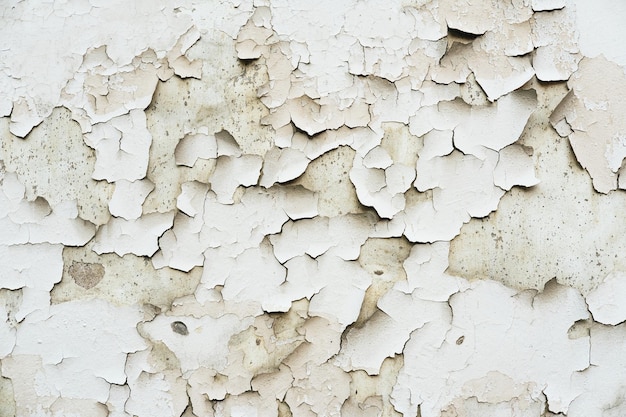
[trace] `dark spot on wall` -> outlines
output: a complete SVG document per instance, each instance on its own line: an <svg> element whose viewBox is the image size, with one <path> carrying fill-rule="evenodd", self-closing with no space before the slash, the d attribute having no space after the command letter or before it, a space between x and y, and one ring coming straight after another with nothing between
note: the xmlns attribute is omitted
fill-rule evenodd
<svg viewBox="0 0 626 417"><path fill-rule="evenodd" d="M175 321L171 323L171 327L174 332L185 336L189 334L187 326L182 322L180 321Z"/></svg>
<svg viewBox="0 0 626 417"><path fill-rule="evenodd" d="M103 278L105 271L104 266L98 263L94 263L72 262L72 264L68 270L69 275L74 279L75 283L85 289L90 289L97 285Z"/></svg>

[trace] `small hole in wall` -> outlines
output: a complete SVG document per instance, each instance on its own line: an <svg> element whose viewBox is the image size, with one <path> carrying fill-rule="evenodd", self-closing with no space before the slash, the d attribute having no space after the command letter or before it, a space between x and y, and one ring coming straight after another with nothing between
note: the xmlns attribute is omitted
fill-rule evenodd
<svg viewBox="0 0 626 417"><path fill-rule="evenodd" d="M464 336L460 336L456 341L457 346L458 345L461 345L464 341Z"/></svg>
<svg viewBox="0 0 626 417"><path fill-rule="evenodd" d="M182 322L180 321L176 321L171 323L171 327L174 332L185 336L189 334L187 326Z"/></svg>
<svg viewBox="0 0 626 417"><path fill-rule="evenodd" d="M382 275L384 272L381 270L376 270L373 272L377 275Z"/></svg>

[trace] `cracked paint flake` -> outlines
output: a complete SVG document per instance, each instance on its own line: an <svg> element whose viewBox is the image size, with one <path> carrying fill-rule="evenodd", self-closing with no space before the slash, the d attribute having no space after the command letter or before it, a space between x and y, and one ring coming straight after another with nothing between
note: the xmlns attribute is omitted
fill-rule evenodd
<svg viewBox="0 0 626 417"><path fill-rule="evenodd" d="M113 218L105 226L101 227L96 235L93 250L99 254L114 252L120 256L130 253L140 256L152 256L158 249L158 245L157 241L164 231L172 227L174 215L174 212L168 213L152 213L139 218L135 220L127 220L119 218Z"/></svg>
<svg viewBox="0 0 626 417"><path fill-rule="evenodd" d="M622 90L626 76L623 68L601 57L591 59L585 58L579 63L579 69L568 82L570 92L551 116L551 122L560 134L569 138L573 150L579 162L589 173L593 180L593 186L598 192L607 193L618 188L618 178L623 161L626 156L626 129L617 114L620 114L624 105ZM605 76L598 81L596 75L600 70Z"/></svg>
<svg viewBox="0 0 626 417"><path fill-rule="evenodd" d="M122 179L132 181L144 179L148 165L148 152L152 138L146 127L145 113L135 110L126 115L120 116L104 124L95 124L92 131L85 135L85 143L96 150L96 165L94 171L93 178L97 180L106 179L109 183Z"/></svg>
<svg viewBox="0 0 626 417"><path fill-rule="evenodd" d="M489 371L498 372L521 384L535 382L529 394L537 401L541 392L545 394L552 412L567 412L568 404L581 393L581 389L571 385L572 374L589 367L589 360L586 354L589 348L589 338L571 340L568 336L568 330L576 321L589 317L583 298L575 291L555 284L542 293L534 295L530 292L517 293L497 283L483 282L451 297L452 318L451 323L441 317L429 326L415 333L405 350L405 368L400 374L394 397L397 405L405 414L415 410L419 403L422 416L437 415L466 390L474 391L469 384L489 385ZM552 347L547 350L553 357L544 355L535 361L531 360L534 350L544 345ZM420 391L417 397L411 396L405 381L414 381L408 385ZM566 304L558 306L549 300L558 298ZM477 397L479 401L490 402L488 398ZM517 361L510 361L511 354L516 356ZM494 338L492 330L500 335ZM493 298L493 293L503 295ZM505 390L501 394L507 400ZM442 374L441 369L449 370ZM490 391L485 387L486 394Z"/></svg>
<svg viewBox="0 0 626 417"><path fill-rule="evenodd" d="M459 236L451 241L450 262L450 272L456 275L481 279L495 279L509 286L520 289L529 288L541 289L554 276L560 283L577 288L584 296L598 286L607 275L614 271L626 271L621 254L625 247L621 209L626 202L626 195L620 192L604 195L595 191L588 174L578 164L567 140L560 138L556 132L550 132L550 140L546 140L538 132L544 129L546 118L533 121L532 135L524 136L524 143L534 149L532 158L535 162L535 175L542 181L530 190L512 188L501 200L497 210L487 218L472 220L463 227ZM546 110L548 114L561 99L557 96ZM561 94L567 93L560 87ZM543 224L539 229L535 224Z"/></svg>
<svg viewBox="0 0 626 417"><path fill-rule="evenodd" d="M368 236L368 231L371 221L367 217L350 215L328 218L318 216L312 219L305 219L294 222L287 222L283 226L280 234L269 236L277 260L283 263L297 256L306 255L315 258L325 253L331 253L347 261L357 259L359 255L359 249L365 242Z"/></svg>
<svg viewBox="0 0 626 417"><path fill-rule="evenodd" d="M136 220L142 215L142 205L147 197L154 188L154 185L148 180L140 180L132 182L124 180L119 180L115 182L115 189L109 203L109 211L114 216L123 218L127 220Z"/></svg>
<svg viewBox="0 0 626 417"><path fill-rule="evenodd" d="M93 7L87 2L75 1L55 9L52 5L20 4L8 10L4 17L9 24L3 25L2 37L3 41L3 83L11 94L7 99L19 103L11 113L11 131L22 138L46 117L57 103L66 84L80 67L83 55L92 47L98 47L106 41L106 53L115 67L127 65L144 50L150 47L158 51L173 46L177 38L186 32L191 25L191 18L185 14L176 14L172 8L163 6L164 13L153 13L144 3L127 11L125 7L102 8ZM124 40L114 35L129 29L125 22L127 17L143 23L133 31L133 36ZM159 24L167 26L168 30L158 32L158 36L152 36L146 28ZM88 34L90 28L99 28L92 36L77 37L72 30ZM54 72L49 72L44 62L58 62ZM34 54L14 54L15 48L32 51ZM62 29L71 26L73 30ZM36 101L31 97L40 97ZM38 82L47 79L46 83ZM144 16L143 20L136 16ZM73 12L77 7L78 13Z"/></svg>
<svg viewBox="0 0 626 417"><path fill-rule="evenodd" d="M189 167L193 167L198 159L209 159L217 157L217 149L218 145L215 136L201 131L208 131L208 129L202 129L197 133L185 135L180 141L176 148L175 152L176 164Z"/></svg>
<svg viewBox="0 0 626 417"><path fill-rule="evenodd" d="M50 306L50 292L55 284L61 280L63 266L62 257L63 246L59 245L44 244L32 245L21 245L0 246L0 256L6 261L1 270L0 288L12 290L21 290L21 305L15 313L15 319L21 321L29 315L45 314L46 309ZM33 249L46 260L35 263L32 256Z"/></svg>
<svg viewBox="0 0 626 417"><path fill-rule="evenodd" d="M50 307L46 315L36 318L27 318L18 330L12 355L2 361L2 372L24 389L17 390L16 405L18 415L33 415L49 407L59 399L85 399L85 405L94 407L107 401L110 384L124 384L126 380L124 369L127 353L145 349L145 342L137 332L136 325L140 318L139 312L134 307L115 307L103 301L96 300L92 302L71 302ZM76 343L76 339L84 339L86 343Z"/></svg>
<svg viewBox="0 0 626 417"><path fill-rule="evenodd" d="M94 228L92 224L79 218L75 201L66 201L52 208L44 198L38 197L33 201L24 200L25 188L14 173L8 172L3 176L0 194L0 200L3 204L0 213L0 225L4 232L0 237L0 244L11 245L21 244L56 243L72 246L81 246L91 239L94 233Z"/></svg>
<svg viewBox="0 0 626 417"><path fill-rule="evenodd" d="M262 166L263 162L261 158L255 155L242 155L238 157L222 156L218 158L215 169L209 180L211 184L211 189L215 192L218 202L224 204L230 204L234 202L233 197L238 186L249 186L257 184Z"/></svg>
<svg viewBox="0 0 626 417"><path fill-rule="evenodd" d="M495 105L481 106L473 106L468 116L462 120L454 130L454 146L464 153L481 157L483 153L479 147L483 147L497 151L517 141L532 112L537 105L535 92L531 91L517 91L500 98Z"/></svg>
<svg viewBox="0 0 626 417"><path fill-rule="evenodd" d="M574 15L570 7L543 13L535 13L532 20L532 35L534 47L532 62L538 79L542 81L564 81L569 79L573 72L577 70L581 57L576 40L576 35L572 36L568 33L575 33Z"/></svg>
<svg viewBox="0 0 626 417"><path fill-rule="evenodd" d="M597 288L587 294L586 299L590 311L593 316L594 320L600 323L614 326L626 321L626 311L624 311L620 301L626 296L626 280L624 280L624 272L617 271L608 275Z"/></svg>
<svg viewBox="0 0 626 417"><path fill-rule="evenodd" d="M625 404L623 400L623 385L614 383L614 376L620 374L625 366L623 357L619 356L619 350L612 346L621 346L625 343L624 334L625 328L623 324L614 327L594 324L588 331L591 343L590 360L591 366L576 376L576 382L586 390L572 402L568 415L575 417L586 415L621 415L625 410Z"/></svg>

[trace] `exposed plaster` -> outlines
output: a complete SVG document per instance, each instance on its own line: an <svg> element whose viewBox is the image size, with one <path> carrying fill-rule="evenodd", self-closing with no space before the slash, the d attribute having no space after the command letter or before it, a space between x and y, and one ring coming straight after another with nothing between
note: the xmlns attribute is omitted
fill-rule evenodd
<svg viewBox="0 0 626 417"><path fill-rule="evenodd" d="M622 385L626 284L624 228L626 133L623 122L626 57L621 41L626 8L603 1L594 6L579 0L526 0L462 2L447 0L388 2L276 0L118 2L71 0L64 2L10 2L0 13L0 338L0 414L19 417L379 416L608 416L624 414L626 403Z"/></svg>

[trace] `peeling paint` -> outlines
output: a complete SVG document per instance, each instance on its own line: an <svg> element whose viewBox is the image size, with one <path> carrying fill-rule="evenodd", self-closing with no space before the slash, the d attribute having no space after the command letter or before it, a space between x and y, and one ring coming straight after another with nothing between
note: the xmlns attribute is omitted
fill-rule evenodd
<svg viewBox="0 0 626 417"><path fill-rule="evenodd" d="M316 2L276 0L113 2L70 0L58 3L12 2L0 16L0 415L9 417L102 416L128 417L313 416L615 416L624 414L623 361L626 285L624 193L626 55L622 44L625 7L602 0L526 0L462 2L446 0Z"/></svg>

